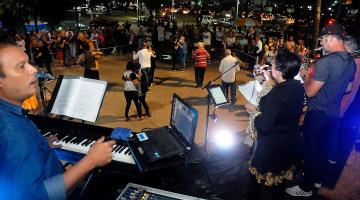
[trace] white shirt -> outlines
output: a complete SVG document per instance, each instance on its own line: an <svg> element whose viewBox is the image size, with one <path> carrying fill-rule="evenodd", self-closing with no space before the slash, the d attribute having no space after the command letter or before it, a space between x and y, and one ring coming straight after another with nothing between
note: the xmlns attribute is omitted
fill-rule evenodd
<svg viewBox="0 0 360 200"><path fill-rule="evenodd" d="M228 55L222 59L220 64L219 71L222 73L226 71L232 67L237 63L237 59L230 55ZM235 77L235 75L237 71L240 71L240 68L238 64L236 64L238 65L227 72L223 75L221 77L222 81L226 82L227 83L231 83L235 82L236 75Z"/></svg>
<svg viewBox="0 0 360 200"><path fill-rule="evenodd" d="M165 34L165 40L169 41L171 39L172 35L173 34L169 31L166 31Z"/></svg>
<svg viewBox="0 0 360 200"><path fill-rule="evenodd" d="M135 54L133 56L133 60L139 59L139 62L141 66L141 69L146 68L150 68L151 66L151 57L154 57L153 53L149 50L145 48L146 49L142 49L140 50Z"/></svg>
<svg viewBox="0 0 360 200"><path fill-rule="evenodd" d="M235 44L236 40L235 36L233 37L226 37L226 40L225 40L227 48L233 47Z"/></svg>
<svg viewBox="0 0 360 200"><path fill-rule="evenodd" d="M216 41L221 42L223 42L224 36L224 32L222 31L217 31L216 34Z"/></svg>
<svg viewBox="0 0 360 200"><path fill-rule="evenodd" d="M131 80L126 80L125 79L124 87L124 91L137 91L136 87ZM134 72L130 70L125 70L123 75L125 78L129 78L130 79L130 75Z"/></svg>
<svg viewBox="0 0 360 200"><path fill-rule="evenodd" d="M165 27L161 26L159 26L157 27L158 35L158 41L164 41L165 37Z"/></svg>
<svg viewBox="0 0 360 200"><path fill-rule="evenodd" d="M256 46L258 49L256 52L257 54L261 52L262 50L262 43L260 39L259 39L256 44Z"/></svg>
<svg viewBox="0 0 360 200"><path fill-rule="evenodd" d="M207 32L204 32L203 35L203 39L204 45L211 45L211 34L208 30Z"/></svg>

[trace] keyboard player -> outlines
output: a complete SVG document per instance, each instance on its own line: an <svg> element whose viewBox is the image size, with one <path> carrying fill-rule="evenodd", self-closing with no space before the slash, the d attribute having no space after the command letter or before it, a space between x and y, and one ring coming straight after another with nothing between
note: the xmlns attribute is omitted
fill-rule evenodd
<svg viewBox="0 0 360 200"><path fill-rule="evenodd" d="M18 48L13 44L0 41L0 164L0 199L66 199L66 193L73 187L89 172L93 169L108 164L112 159L112 148L115 143L113 140L104 142L104 138L101 138L94 143L84 158L68 170L64 171L62 166L50 146L56 138L51 136L48 142L39 132L38 129L21 108L23 101L35 93L38 85L36 76L37 70L29 63L29 59L22 49Z"/></svg>

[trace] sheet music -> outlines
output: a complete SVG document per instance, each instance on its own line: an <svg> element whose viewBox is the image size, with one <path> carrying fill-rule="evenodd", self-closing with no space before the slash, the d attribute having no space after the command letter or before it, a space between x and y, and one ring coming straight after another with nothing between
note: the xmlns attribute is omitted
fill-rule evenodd
<svg viewBox="0 0 360 200"><path fill-rule="evenodd" d="M76 77L64 76L57 96L51 111L52 114L62 115L95 123L106 89L107 82L105 81L91 79L80 77Z"/></svg>
<svg viewBox="0 0 360 200"><path fill-rule="evenodd" d="M254 81L249 81L249 82L238 86L240 93L244 96L247 101L255 105L256 106L258 106L258 102L256 101L258 94L262 89L262 87L260 83L256 80L252 80Z"/></svg>
<svg viewBox="0 0 360 200"><path fill-rule="evenodd" d="M299 80L302 84L303 82L303 80L300 74L300 72L294 77L295 80Z"/></svg>
<svg viewBox="0 0 360 200"><path fill-rule="evenodd" d="M72 100L76 98L75 95L76 94L79 87L80 81L79 82L80 77L65 77L65 75L61 83L61 86L56 97L53 107L51 111L52 114L55 114L68 116L69 110L72 106L71 105L73 101Z"/></svg>

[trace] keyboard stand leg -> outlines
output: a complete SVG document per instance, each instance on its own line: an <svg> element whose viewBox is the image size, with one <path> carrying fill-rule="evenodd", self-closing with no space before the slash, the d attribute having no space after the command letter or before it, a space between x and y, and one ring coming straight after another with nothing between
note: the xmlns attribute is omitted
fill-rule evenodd
<svg viewBox="0 0 360 200"><path fill-rule="evenodd" d="M83 195L85 194L88 187L92 180L93 181L101 172L101 170L99 169L92 171L84 181L84 183L82 187L82 189L79 195L79 199L82 199Z"/></svg>

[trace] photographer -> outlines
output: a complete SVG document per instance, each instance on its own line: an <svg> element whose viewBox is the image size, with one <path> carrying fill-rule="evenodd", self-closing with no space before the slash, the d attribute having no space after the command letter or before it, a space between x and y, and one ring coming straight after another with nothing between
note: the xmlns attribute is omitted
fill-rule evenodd
<svg viewBox="0 0 360 200"><path fill-rule="evenodd" d="M256 80L261 84L265 79L263 72L264 70L268 71L271 70L271 66L270 68L269 63L266 63L266 59L265 59L264 55L260 55L259 58L258 62L255 66L254 64L253 74Z"/></svg>
<svg viewBox="0 0 360 200"><path fill-rule="evenodd" d="M175 47L177 50L177 56L180 67L178 70L180 71L184 71L185 70L186 62L187 48L187 44L184 36L181 36L178 42L176 43Z"/></svg>

